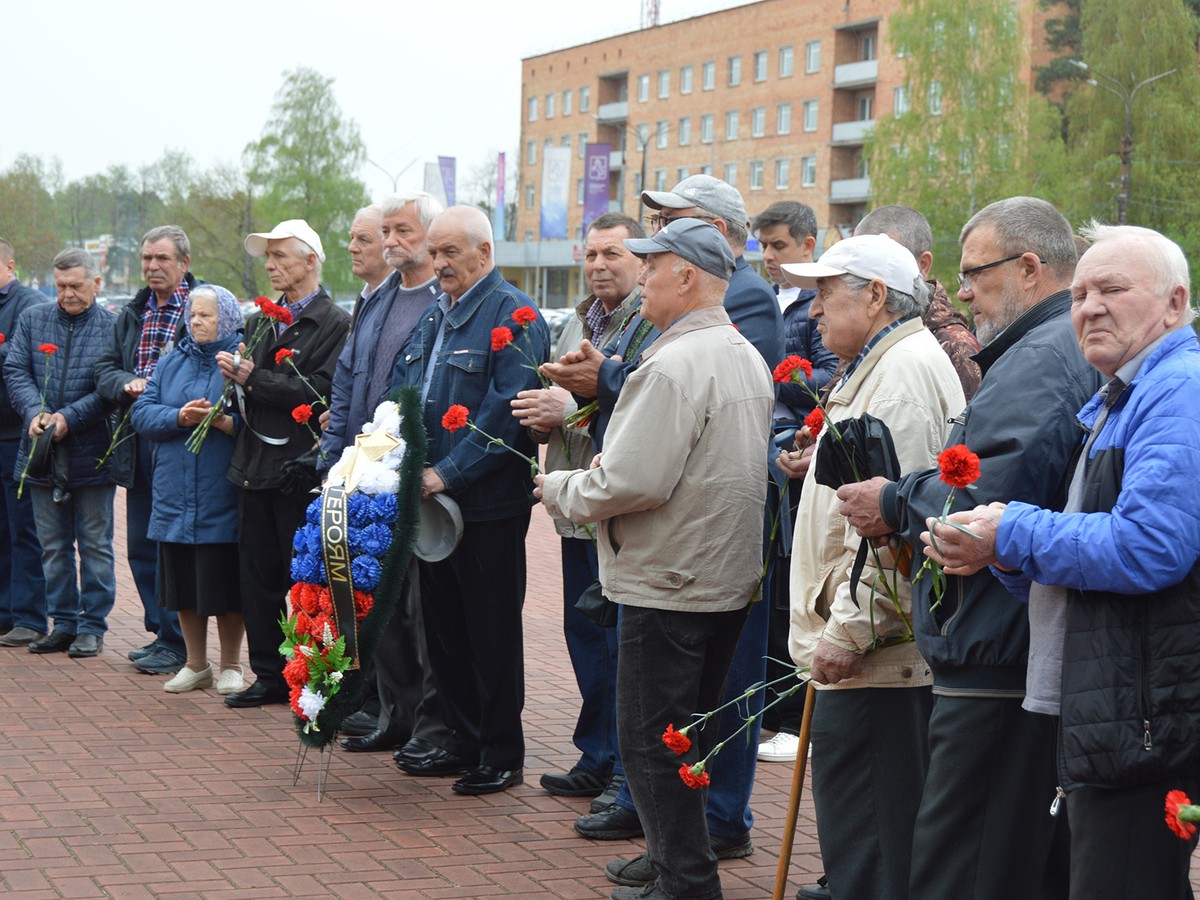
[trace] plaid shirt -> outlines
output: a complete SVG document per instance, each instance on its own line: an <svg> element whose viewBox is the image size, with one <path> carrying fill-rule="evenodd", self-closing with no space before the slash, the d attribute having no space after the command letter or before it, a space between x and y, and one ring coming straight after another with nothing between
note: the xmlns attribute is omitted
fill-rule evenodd
<svg viewBox="0 0 1200 900"><path fill-rule="evenodd" d="M592 344L598 348L602 346L603 335L611 318L615 311L609 312L599 298L595 298L593 302L586 312L586 323L591 330L590 339Z"/></svg>
<svg viewBox="0 0 1200 900"><path fill-rule="evenodd" d="M142 325L139 341L135 350L135 364L134 373L136 377L149 378L153 373L165 345L174 340L176 330L190 291L188 282L184 279L162 307L158 305L156 296L151 293L142 316Z"/></svg>
<svg viewBox="0 0 1200 900"><path fill-rule="evenodd" d="M290 302L286 298L281 298L281 305L288 309L292 313L293 321L298 318L309 303L313 301L320 292L320 287L318 290L303 298L294 303ZM277 323L277 333L282 334L288 326L281 322Z"/></svg>

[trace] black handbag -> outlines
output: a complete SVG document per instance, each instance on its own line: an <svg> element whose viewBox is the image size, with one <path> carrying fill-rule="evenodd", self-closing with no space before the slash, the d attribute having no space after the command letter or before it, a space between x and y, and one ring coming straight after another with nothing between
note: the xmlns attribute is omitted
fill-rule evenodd
<svg viewBox="0 0 1200 900"><path fill-rule="evenodd" d="M618 604L605 597L600 581L596 580L585 589L575 604L575 608L596 625L606 628L616 627L618 619Z"/></svg>

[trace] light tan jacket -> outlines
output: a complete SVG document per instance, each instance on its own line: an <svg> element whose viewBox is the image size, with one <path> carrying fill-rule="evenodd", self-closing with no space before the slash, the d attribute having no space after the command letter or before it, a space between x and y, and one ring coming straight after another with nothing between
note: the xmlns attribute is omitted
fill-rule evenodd
<svg viewBox="0 0 1200 900"><path fill-rule="evenodd" d="M874 587L878 575L895 584L904 613L911 617L911 583L895 570L895 562L886 547L878 549L882 570L876 568L873 555L869 554L856 592L861 609L850 599L850 573L860 542L858 534L839 513L836 491L816 482L814 465L805 478L797 515L792 550L790 652L797 665L809 665L821 637L840 648L866 656L864 674L829 687L843 689L870 687L915 687L933 683L930 670L912 642L872 651L875 642L904 632L903 623L886 594ZM834 423L868 413L885 422L891 431L902 473L933 467L951 428L948 421L965 407L960 381L949 359L918 317L895 328L874 347L843 386L836 388L825 405L828 419ZM817 454L839 451L827 427L818 438ZM919 569L923 558L914 558L912 575Z"/></svg>
<svg viewBox="0 0 1200 900"><path fill-rule="evenodd" d="M635 606L696 612L724 612L746 607L761 573L763 520L766 486L764 469L774 396L770 373L756 349L734 329L723 307L710 307L693 312L675 323L641 354L642 362L623 386L606 435L601 465L596 469L549 473L543 486L543 500L549 513L576 522L598 522L600 575L607 596L614 601Z"/></svg>

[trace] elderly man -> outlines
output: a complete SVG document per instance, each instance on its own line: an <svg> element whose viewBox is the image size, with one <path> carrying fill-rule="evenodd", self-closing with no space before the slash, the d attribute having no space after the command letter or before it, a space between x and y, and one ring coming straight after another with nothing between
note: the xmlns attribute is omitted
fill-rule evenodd
<svg viewBox="0 0 1200 900"><path fill-rule="evenodd" d="M109 344L115 316L95 303L101 280L94 258L81 248L60 251L53 262L57 304L35 304L19 318L4 365L4 378L11 402L23 420L25 432L13 475L32 495L34 515L43 555L47 603L54 630L28 645L30 652L42 654L66 651L74 658L99 655L116 592L112 542L114 485L110 458L98 467L111 438L107 417L111 409L98 392L92 370ZM40 447L51 440L45 470L26 474L35 440ZM76 570L76 547L79 555L79 579Z"/></svg>
<svg viewBox="0 0 1200 900"><path fill-rule="evenodd" d="M428 193L416 191L388 196L379 207L380 257L392 273L377 292L360 304L354 319L351 336L340 356L332 387L331 426L321 440L327 464L332 464L356 436L388 392L396 359L422 316L435 300L438 292L432 261L426 249L426 231L443 207ZM382 637L381 648L373 658L380 711L371 729L340 741L345 749L358 752L385 751L415 740L412 752L434 749L448 739L433 686L419 605L417 566L413 559L403 596Z"/></svg>
<svg viewBox="0 0 1200 900"><path fill-rule="evenodd" d="M761 528L767 481L759 476L768 443L774 394L766 364L745 337L734 329L721 302L735 263L728 245L716 227L696 218L667 223L653 238L626 241L629 250L648 259L642 274L642 315L664 333L641 353L641 363L629 378L615 409L602 456L590 469L556 472L539 478L547 511L573 521L599 523L601 576L607 595L623 605L617 682L618 728L628 783L641 814L648 847L644 858L610 863L606 871L613 881L648 885L616 888L612 897L717 897L721 893L716 857L707 840L704 794L686 785L679 775L680 760L660 740L665 728L719 704L723 685L761 568ZM687 765L704 758L718 736L712 727L703 731L682 761Z"/></svg>
<svg viewBox="0 0 1200 900"><path fill-rule="evenodd" d="M146 284L120 312L109 345L96 367L96 383L102 397L125 413L142 393L162 353L186 333L183 309L191 289L199 282L189 270L191 245L185 232L176 225L155 226L142 238L141 261ZM147 537L152 505L150 442L137 437L128 421L122 431L131 435L130 451L133 462L132 480L126 491L126 542L128 562L142 604L145 630L155 637L148 645L129 652L129 658L139 671L150 674L172 674L178 672L185 662L186 653L177 614L160 605L157 594L158 544Z"/></svg>
<svg viewBox="0 0 1200 900"><path fill-rule="evenodd" d="M820 686L813 718L813 791L822 856L832 897L907 897L914 823L923 787L928 756L927 724L932 703L930 670L913 643L906 619L911 617L910 585L903 565L883 546L867 559L854 600L852 580L858 540L851 525L839 514L835 490L816 481L817 466L810 466L801 492L792 555L791 588L791 656L798 665L811 666L811 678ZM838 242L816 263L782 265L788 280L801 288L818 290L809 310L825 344L847 367L825 403L825 414L834 423L869 413L889 426L903 471L931 466L948 433L950 421L966 404L952 365L921 320L928 294L917 263L906 248L884 235L862 235ZM888 811L885 817L856 815L861 797L871 797ZM826 430L818 438L816 457L844 452Z"/></svg>
<svg viewBox="0 0 1200 900"><path fill-rule="evenodd" d="M235 383L236 404L244 419L227 477L239 487L239 533L253 537L253 547L240 555L240 580L250 665L257 678L248 689L225 696L226 706L244 708L287 702L288 692L282 673L279 623L291 583L290 564L293 537L311 499L309 491L319 482L312 467L298 460L312 452L313 439L308 427L293 420L292 410L301 404L314 404L313 391L328 397L338 355L347 337L349 315L334 305L319 281L324 254L319 236L304 220L286 220L267 233L252 233L243 241L247 254L263 258L273 288L281 293L281 304L291 315L290 325L259 314L247 324L247 335L263 334L250 357L221 351L215 358L223 375ZM290 360L276 361L278 351L285 348L295 351Z"/></svg>
<svg viewBox="0 0 1200 900"><path fill-rule="evenodd" d="M931 758L914 839L911 896L922 898L998 898L1062 895L1065 863L1054 822L1045 812L1055 791L1055 729L1052 717L1022 710L1028 654L1028 623L1024 612L990 571L966 577L951 576L938 603L929 575L914 582L912 606L917 645L934 674L934 705L929 727ZM983 350L976 357L983 373L981 388L955 423L947 445L964 444L980 458L981 475L972 489L956 492L955 508L971 508L978 502L1018 499L1061 510L1080 434L1072 414L1098 389L1098 377L1079 351L1070 322L1070 283L1077 255L1069 224L1053 207L1038 198L1018 197L990 204L963 227L959 297L971 305ZM941 513L950 489L934 468L905 475L897 484L878 479L840 488L841 510L864 537L896 532L916 549L927 518Z"/></svg>
<svg viewBox="0 0 1200 900"><path fill-rule="evenodd" d="M350 228L350 240L346 249L350 253L352 273L365 283L356 301L355 317L362 304L377 294L392 271L386 262L383 245L382 222L382 211L378 205L373 204L357 210Z"/></svg>
<svg viewBox="0 0 1200 900"><path fill-rule="evenodd" d="M615 710L617 636L614 628L602 628L574 607L583 592L599 578L594 529L577 526L561 517L554 522L561 539L563 586L563 631L582 702L572 740L581 755L568 773L544 773L539 782L548 792L561 796L608 796L594 804L597 812L612 802L624 781L617 745ZM593 293L576 308L559 337L559 347L575 349L586 336L592 346L601 347L613 340L637 309L641 293L637 281L642 262L625 247L625 239L646 237L637 221L617 213L609 213L594 220L588 228L584 254L584 275ZM545 471L572 470L591 461L595 451L584 427L564 427L564 419L578 411L575 399L566 389L557 386L522 392L512 401L513 413L530 431L536 441L547 444Z"/></svg>
<svg viewBox="0 0 1200 900"><path fill-rule="evenodd" d="M421 776L463 775L451 788L458 794L493 794L523 782L524 745L521 718L524 699L522 616L526 573L525 538L529 522L533 487L527 462L465 426L452 431L442 425L450 405L464 405L476 427L528 456L535 448L509 409L509 399L537 384L532 366L545 361L549 347L548 331L540 314L514 319L514 312L532 307L528 297L503 280L496 268L490 222L477 208L459 206L447 210L435 219L427 234L427 247L442 294L422 319L397 361L392 383L419 387L428 442L422 485L424 497L444 491L458 503L464 525L459 545L444 561L419 563L422 611L430 660L446 724L453 732L446 748L397 760L403 772ZM504 327L515 335L513 345L494 348L493 329Z"/></svg>
<svg viewBox="0 0 1200 900"><path fill-rule="evenodd" d="M45 583L31 499L18 497L18 480L14 473L22 436L25 430L23 419L11 400L3 379L2 366L11 348L11 339L0 343L0 518L7 522L7 542L0 542L0 622L4 632L0 639L0 648L25 646L47 635L47 623ZM19 317L29 307L48 302L48 298L41 292L25 286L17 279L14 249L8 241L0 237L0 334L12 338Z"/></svg>
<svg viewBox="0 0 1200 900"><path fill-rule="evenodd" d="M1156 232L1132 226L1095 226L1084 233L1095 242L1080 259L1072 285L1071 317L1082 354L1110 381L1078 414L1086 437L1071 483L1066 507L1061 513L1026 502L995 503L950 518L971 528L974 536L930 522L938 547L925 552L955 575L969 575L993 563L1014 588L1028 587L1031 654L1025 708L1060 716L1058 771L1070 821L1071 897L1190 897L1189 864L1196 837L1181 842L1162 823L1164 797L1172 788L1200 794L1196 723L1200 718L1200 648L1194 638L1200 625L1200 484L1192 475L1200 448L1200 422L1193 407L1200 388L1200 346L1191 325L1188 264L1179 246Z"/></svg>

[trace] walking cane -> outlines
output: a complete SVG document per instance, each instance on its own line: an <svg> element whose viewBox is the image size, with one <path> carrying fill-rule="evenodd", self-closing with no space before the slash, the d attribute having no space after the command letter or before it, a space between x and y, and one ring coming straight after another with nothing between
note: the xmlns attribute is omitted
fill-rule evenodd
<svg viewBox="0 0 1200 900"><path fill-rule="evenodd" d="M816 689L811 679L807 688L796 760L795 764L783 837L773 895L773 900L783 900L786 890L800 801L805 774L812 727L812 718L815 705Z"/></svg>

